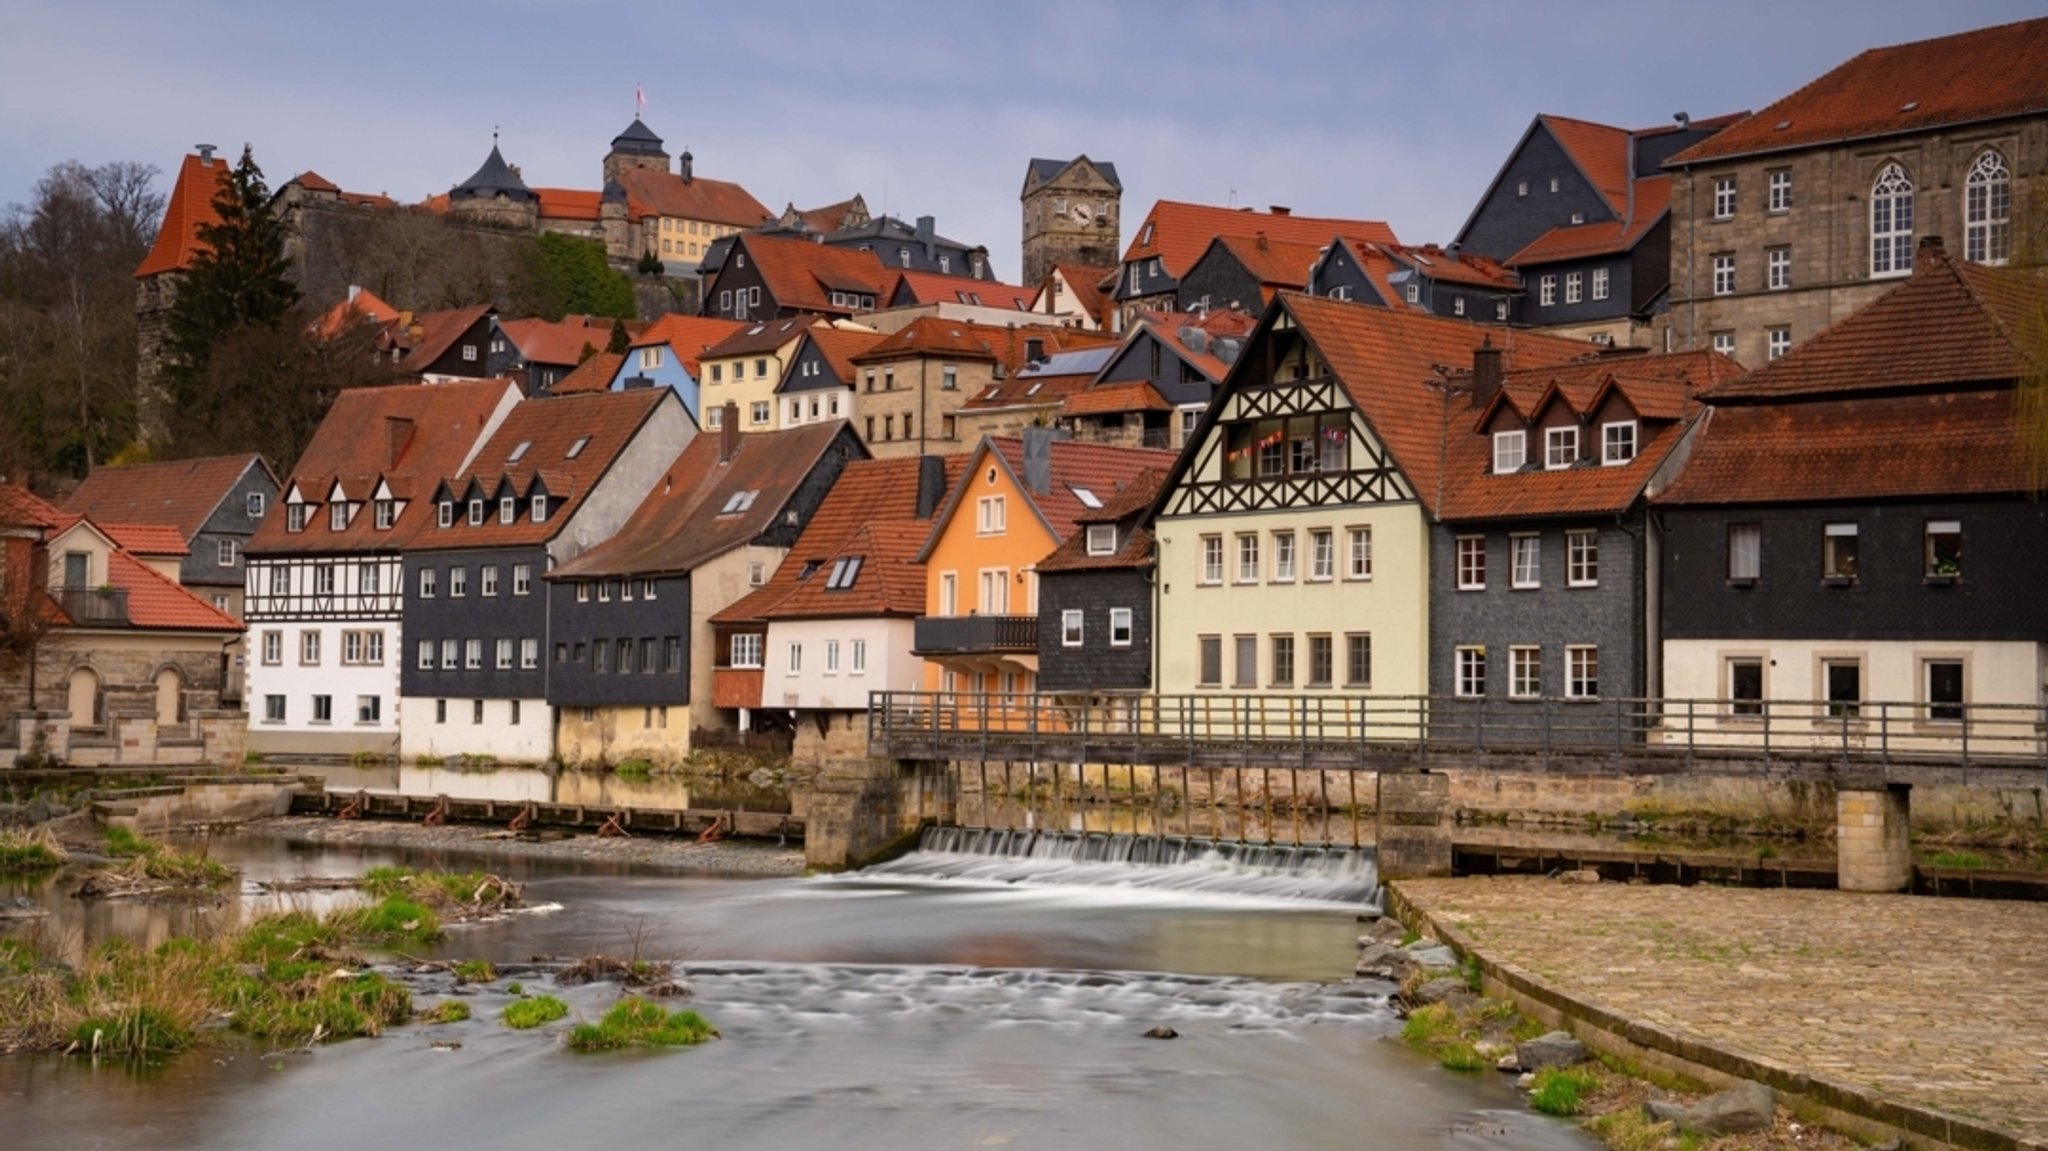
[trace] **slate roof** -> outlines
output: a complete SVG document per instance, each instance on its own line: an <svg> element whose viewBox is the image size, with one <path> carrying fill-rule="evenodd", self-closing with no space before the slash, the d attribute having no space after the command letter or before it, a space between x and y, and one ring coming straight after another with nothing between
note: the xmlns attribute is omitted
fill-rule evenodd
<svg viewBox="0 0 2048 1151"><path fill-rule="evenodd" d="M65 501L64 511L103 523L148 524L172 527L189 542L251 466L269 471L261 457L252 453L152 463L97 467Z"/></svg>
<svg viewBox="0 0 2048 1151"><path fill-rule="evenodd" d="M754 227L775 216L739 184L697 176L687 180L675 173L647 168L630 168L620 173L619 181L627 193L630 215L636 222L648 215L685 218L743 228Z"/></svg>
<svg viewBox="0 0 2048 1151"><path fill-rule="evenodd" d="M791 497L802 487L834 442L844 433L864 455L843 419L739 437L730 460L721 461L722 436L698 435L675 461L621 528L608 540L555 570L549 578L573 578L596 575L684 573L761 535L779 520ZM724 510L736 495L750 491L757 493L742 511L728 513Z"/></svg>
<svg viewBox="0 0 2048 1151"><path fill-rule="evenodd" d="M133 273L137 279L188 268L199 252L206 247L199 237L200 227L221 223L212 201L226 185L233 165L223 156L215 156L209 164L197 155L187 155L183 159L173 187L166 201L165 214L149 251Z"/></svg>
<svg viewBox="0 0 2048 1151"><path fill-rule="evenodd" d="M645 155L663 154L663 140L646 125L640 116L636 115L631 123L611 141L612 150Z"/></svg>
<svg viewBox="0 0 2048 1151"><path fill-rule="evenodd" d="M448 194L451 200L459 200L502 196L511 201L524 202L534 200L534 194L504 159L495 140L492 149L478 170L463 182L453 187Z"/></svg>
<svg viewBox="0 0 2048 1151"><path fill-rule="evenodd" d="M1094 161L1084 154L1069 160L1033 158L1029 161L1027 172L1027 183L1034 179L1041 183L1054 179L1075 163L1085 162L1091 165L1118 191L1122 190L1120 178L1113 163L1104 161Z"/></svg>
<svg viewBox="0 0 2048 1151"><path fill-rule="evenodd" d="M1272 241L1326 245L1339 235L1392 244L1400 242L1384 221L1309 217L1162 200L1156 203L1141 224L1123 258L1125 262L1159 256L1166 274L1176 279L1184 276L1217 236L1254 237L1263 231Z"/></svg>
<svg viewBox="0 0 2048 1151"><path fill-rule="evenodd" d="M939 458L949 488L959 480L966 456L857 460L848 464L790 552L765 586L711 617L713 623L738 623L807 618L912 617L923 614L926 606L925 568L917 559L932 524L916 515L922 459ZM851 587L830 590L826 587L835 559L858 556L863 563Z"/></svg>
<svg viewBox="0 0 2048 1151"><path fill-rule="evenodd" d="M1844 141L1882 137L1986 120L2032 115L2048 110L2048 19L2035 19L1898 45L1868 49L1737 124L1669 158L1667 167Z"/></svg>
<svg viewBox="0 0 2048 1151"><path fill-rule="evenodd" d="M1521 267L1630 251L1670 211L1671 177L1660 175L1637 179L1633 214L1629 218L1552 228L1504 261L1508 267ZM1619 217L1627 211L1626 204L1616 212Z"/></svg>

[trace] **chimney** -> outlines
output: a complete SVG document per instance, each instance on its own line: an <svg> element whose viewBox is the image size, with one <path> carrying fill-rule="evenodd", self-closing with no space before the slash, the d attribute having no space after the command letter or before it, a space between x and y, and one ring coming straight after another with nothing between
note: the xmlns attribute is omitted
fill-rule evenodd
<svg viewBox="0 0 2048 1151"><path fill-rule="evenodd" d="M1044 341L1042 337L1027 337L1024 343L1025 357L1027 364L1036 364L1045 359Z"/></svg>
<svg viewBox="0 0 2048 1151"><path fill-rule="evenodd" d="M1291 207L1274 204L1276 205L1269 205L1269 211L1271 215L1278 217L1284 217L1291 216Z"/></svg>
<svg viewBox="0 0 2048 1151"><path fill-rule="evenodd" d="M1269 241L1266 233L1262 230L1256 234L1256 246L1258 250L1262 252L1268 250Z"/></svg>
<svg viewBox="0 0 2048 1151"><path fill-rule="evenodd" d="M213 155L216 149L214 144L195 144L195 149L203 166L211 167L213 160Z"/></svg>
<svg viewBox="0 0 2048 1151"><path fill-rule="evenodd" d="M915 225L914 238L925 246L927 257L933 257L935 246L935 217L928 215L916 217Z"/></svg>
<svg viewBox="0 0 2048 1151"><path fill-rule="evenodd" d="M1053 428L1033 426L1022 430L1023 458L1023 479L1028 489L1035 494L1044 495L1049 493L1051 481L1051 445L1056 436Z"/></svg>
<svg viewBox="0 0 2048 1151"><path fill-rule="evenodd" d="M720 430L719 463L728 463L736 454L739 442L739 409L736 401L729 400L723 405Z"/></svg>
<svg viewBox="0 0 2048 1151"><path fill-rule="evenodd" d="M1472 385L1470 405L1475 408L1481 408L1487 405L1500 390L1502 383L1502 350L1493 346L1489 334L1473 354Z"/></svg>
<svg viewBox="0 0 2048 1151"><path fill-rule="evenodd" d="M1916 252L1913 272L1918 274L1939 266L1945 257L1944 240L1938 235L1927 235L1920 238Z"/></svg>
<svg viewBox="0 0 2048 1151"><path fill-rule="evenodd" d="M930 519L936 513L946 494L945 459L939 456L926 455L918 457L919 461L916 517L920 520Z"/></svg>
<svg viewBox="0 0 2048 1151"><path fill-rule="evenodd" d="M414 421L410 418L391 416L386 418L387 459L385 467L390 470L396 468L401 458L413 439L415 431Z"/></svg>
<svg viewBox="0 0 2048 1151"><path fill-rule="evenodd" d="M678 161L679 175L686 184L693 181L693 156L687 149L681 153Z"/></svg>
<svg viewBox="0 0 2048 1151"><path fill-rule="evenodd" d="M361 286L356 284L349 284L347 294L347 302L354 303L360 295L362 290Z"/></svg>

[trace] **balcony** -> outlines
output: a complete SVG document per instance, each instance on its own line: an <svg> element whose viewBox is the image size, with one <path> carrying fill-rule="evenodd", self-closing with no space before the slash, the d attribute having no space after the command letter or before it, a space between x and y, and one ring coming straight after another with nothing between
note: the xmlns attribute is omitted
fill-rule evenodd
<svg viewBox="0 0 2048 1151"><path fill-rule="evenodd" d="M130 622L127 589L107 587L61 587L51 587L50 592L68 616L80 627L128 627Z"/></svg>
<svg viewBox="0 0 2048 1151"><path fill-rule="evenodd" d="M1036 653L1038 644L1038 621L1035 615L973 615L961 617L922 616L916 619L914 631L914 654L923 657L936 656L1011 653Z"/></svg>

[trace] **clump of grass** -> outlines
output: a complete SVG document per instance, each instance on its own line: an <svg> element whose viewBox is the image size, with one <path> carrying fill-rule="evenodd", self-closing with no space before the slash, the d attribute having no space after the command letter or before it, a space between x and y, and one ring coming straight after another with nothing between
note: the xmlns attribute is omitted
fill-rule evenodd
<svg viewBox="0 0 2048 1151"><path fill-rule="evenodd" d="M1488 1061L1470 1042L1457 1041L1444 1045L1438 1052L1439 1063L1445 1068L1457 1071L1478 1071L1488 1066Z"/></svg>
<svg viewBox="0 0 2048 1151"><path fill-rule="evenodd" d="M442 756L428 754L416 757L415 762L416 766L424 768L437 768L443 766L445 762Z"/></svg>
<svg viewBox="0 0 2048 1151"><path fill-rule="evenodd" d="M0 833L0 875L34 873L59 867L68 859L68 855L46 827L23 833Z"/></svg>
<svg viewBox="0 0 2048 1151"><path fill-rule="evenodd" d="M1584 1127L1614 1151L1699 1151L1708 1143L1708 1137L1700 1133L1680 1131L1671 1122L1654 1122L1638 1107L1625 1107L1588 1120Z"/></svg>
<svg viewBox="0 0 2048 1151"><path fill-rule="evenodd" d="M623 761L614 768L614 772L619 778L633 782L646 782L652 777L653 765L647 760L640 757Z"/></svg>
<svg viewBox="0 0 2048 1151"><path fill-rule="evenodd" d="M1988 860L1983 856L1975 852L1963 850L1950 850L1936 853L1928 857L1928 865L1936 867L1958 869L1983 869L1989 866Z"/></svg>
<svg viewBox="0 0 2048 1151"><path fill-rule="evenodd" d="M361 942L386 944L409 943L430 943L441 938L439 919L431 909L411 900L397 896L389 896L369 905L342 909L330 916L328 924L343 935Z"/></svg>
<svg viewBox="0 0 2048 1151"><path fill-rule="evenodd" d="M1431 1004L1413 1011L1403 1025L1402 1038L1409 1046L1425 1050L1432 1049L1456 1036L1460 1028L1455 1013L1444 1004Z"/></svg>
<svg viewBox="0 0 2048 1151"><path fill-rule="evenodd" d="M598 1023L581 1023L571 1030L566 1044L573 1050L584 1051L613 1050L636 1046L692 1046L720 1036L717 1029L695 1011L685 1010L672 1012L637 996L620 999Z"/></svg>
<svg viewBox="0 0 2048 1151"><path fill-rule="evenodd" d="M188 887L219 887L234 879L234 869L209 858L204 851L187 851L144 837L125 827L112 825L105 830L104 841L108 854L116 858L130 860L133 876Z"/></svg>
<svg viewBox="0 0 2048 1151"><path fill-rule="evenodd" d="M486 984L496 980L497 974L495 969L487 960L471 959L457 962L453 967L453 972L459 984Z"/></svg>
<svg viewBox="0 0 2048 1151"><path fill-rule="evenodd" d="M420 1013L417 1018L422 1022L432 1024L444 1024L465 1021L471 1018L471 1010L469 1005L462 1000L447 999L435 1004L432 1008Z"/></svg>
<svg viewBox="0 0 2048 1151"><path fill-rule="evenodd" d="M507 985L507 992L516 996L524 996L526 991L522 983L514 981Z"/></svg>
<svg viewBox="0 0 2048 1151"><path fill-rule="evenodd" d="M1530 1094L1530 1105L1545 1113L1560 1116L1572 1116L1580 1113L1584 1105L1585 1098L1597 1090L1599 1083L1597 1075L1589 1069L1578 1067L1547 1067L1536 1071Z"/></svg>
<svg viewBox="0 0 2048 1151"><path fill-rule="evenodd" d="M568 1014L568 1007L562 1000L550 995L541 995L529 998L523 998L508 1005L503 1012L502 1021L509 1028L522 1030L535 1028L562 1018Z"/></svg>
<svg viewBox="0 0 2048 1151"><path fill-rule="evenodd" d="M371 868L362 879L363 890L378 898L403 898L444 914L473 914L516 904L520 901L520 887L481 870L451 871L390 866Z"/></svg>

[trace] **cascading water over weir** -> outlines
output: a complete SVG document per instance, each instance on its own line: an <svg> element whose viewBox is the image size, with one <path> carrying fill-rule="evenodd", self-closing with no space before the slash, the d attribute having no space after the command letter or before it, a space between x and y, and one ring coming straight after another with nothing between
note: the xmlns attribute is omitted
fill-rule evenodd
<svg viewBox="0 0 2048 1151"><path fill-rule="evenodd" d="M1377 905L1381 891L1372 848L1253 844L1192 838L1016 829L935 827L925 830L916 851L859 873L865 876L1028 886L1111 888L1355 905Z"/></svg>

